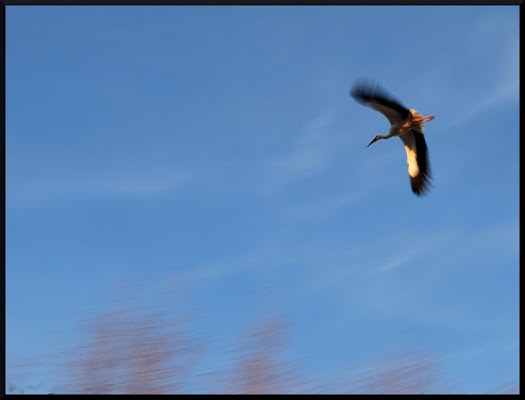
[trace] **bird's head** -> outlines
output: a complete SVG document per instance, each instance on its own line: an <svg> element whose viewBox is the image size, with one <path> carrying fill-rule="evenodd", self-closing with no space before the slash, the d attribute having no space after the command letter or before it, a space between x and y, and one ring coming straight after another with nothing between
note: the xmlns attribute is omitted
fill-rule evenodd
<svg viewBox="0 0 525 400"><path fill-rule="evenodd" d="M374 139L366 146L368 147L376 141L377 141L377 140L382 138L382 135L379 134L375 136Z"/></svg>

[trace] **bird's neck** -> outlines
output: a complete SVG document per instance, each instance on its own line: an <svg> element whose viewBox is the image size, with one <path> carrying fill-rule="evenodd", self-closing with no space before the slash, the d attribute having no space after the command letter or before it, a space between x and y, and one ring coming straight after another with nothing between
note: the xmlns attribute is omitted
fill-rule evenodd
<svg viewBox="0 0 525 400"><path fill-rule="evenodd" d="M382 138L385 139L389 138L398 134L398 131L399 129L400 128L392 126L388 134L384 135L381 135Z"/></svg>
<svg viewBox="0 0 525 400"><path fill-rule="evenodd" d="M385 138L389 138L393 136L399 136L411 129L410 125L406 123L401 122L392 125L388 134Z"/></svg>

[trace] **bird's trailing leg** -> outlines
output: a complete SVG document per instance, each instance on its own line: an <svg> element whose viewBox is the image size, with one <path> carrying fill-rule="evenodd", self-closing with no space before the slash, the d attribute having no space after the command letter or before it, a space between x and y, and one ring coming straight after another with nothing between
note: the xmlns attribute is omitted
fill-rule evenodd
<svg viewBox="0 0 525 400"><path fill-rule="evenodd" d="M424 123L432 120L436 117L432 116L428 116L426 117L420 118L416 118L412 120L414 122L420 124L424 124Z"/></svg>

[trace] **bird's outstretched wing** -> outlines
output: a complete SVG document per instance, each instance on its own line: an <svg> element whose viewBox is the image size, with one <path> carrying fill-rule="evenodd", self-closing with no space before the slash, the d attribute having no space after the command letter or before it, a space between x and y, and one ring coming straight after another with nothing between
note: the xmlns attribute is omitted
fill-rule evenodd
<svg viewBox="0 0 525 400"><path fill-rule="evenodd" d="M418 196L421 196L428 193L431 187L431 173L427 145L421 127L406 132L400 136L404 144L407 155L407 163L411 186L413 193Z"/></svg>
<svg viewBox="0 0 525 400"><path fill-rule="evenodd" d="M409 109L403 106L399 101L394 98L385 90L375 83L370 81L361 81L353 86L349 94L359 103L372 108L384 114L392 125L393 124L409 116Z"/></svg>

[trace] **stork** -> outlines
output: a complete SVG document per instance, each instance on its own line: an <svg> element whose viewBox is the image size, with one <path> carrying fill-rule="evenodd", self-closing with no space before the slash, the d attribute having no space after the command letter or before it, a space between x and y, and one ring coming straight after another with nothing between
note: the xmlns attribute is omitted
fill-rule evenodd
<svg viewBox="0 0 525 400"><path fill-rule="evenodd" d="M387 139L394 136L400 137L404 144L407 156L407 163L412 191L415 195L420 196L426 194L430 190L431 182L431 174L427 148L423 133L423 128L426 122L433 120L434 116L423 117L416 109L408 109L395 99L386 91L378 85L370 82L362 82L354 85L350 94L358 103L370 107L383 114L389 121L391 125L389 133L386 135L377 134L374 138L368 145L367 148L373 143L380 139Z"/></svg>

